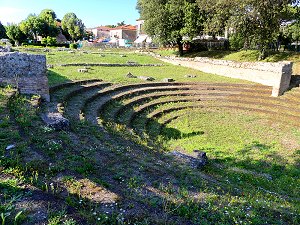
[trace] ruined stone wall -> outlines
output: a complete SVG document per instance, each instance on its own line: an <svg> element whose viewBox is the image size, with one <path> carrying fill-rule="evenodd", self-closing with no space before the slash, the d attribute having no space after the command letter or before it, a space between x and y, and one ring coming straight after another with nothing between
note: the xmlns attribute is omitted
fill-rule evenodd
<svg viewBox="0 0 300 225"><path fill-rule="evenodd" d="M241 79L250 81L273 87L272 96L276 97L282 95L289 87L291 79L293 62L280 62L276 63L260 62L238 62L223 60L217 60L201 57L197 57L193 59L187 58L160 58L161 60L177 65L179 65L199 70L208 73L210 73L228 77Z"/></svg>
<svg viewBox="0 0 300 225"><path fill-rule="evenodd" d="M0 53L0 83L10 84L19 88L20 93L27 94L36 94L41 95L41 97L48 101L50 100L49 94L49 90L48 79L46 73L46 57L43 55L34 55L23 53L14 52L16 53Z"/></svg>

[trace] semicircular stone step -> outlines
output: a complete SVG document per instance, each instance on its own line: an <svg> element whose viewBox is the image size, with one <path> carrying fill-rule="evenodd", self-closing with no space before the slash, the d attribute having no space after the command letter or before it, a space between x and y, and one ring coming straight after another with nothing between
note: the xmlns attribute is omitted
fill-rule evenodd
<svg viewBox="0 0 300 225"><path fill-rule="evenodd" d="M85 100L85 102L81 110L82 113L86 120L91 122L95 124L96 122L97 124L98 111L102 109L102 106L104 106L110 102L112 97L116 95L116 98L120 98L123 96L127 95L131 95L135 93L134 91L137 87L141 92L151 91L156 90L156 91L161 90L179 90L183 89L184 90L189 89L190 85L186 86L186 84L184 83L179 83L177 86L171 85L168 83L142 83L144 84L139 84L123 85L119 86L117 85L111 88L106 89L96 94ZM144 90L141 89L142 86Z"/></svg>
<svg viewBox="0 0 300 225"><path fill-rule="evenodd" d="M137 117L145 111L158 106L167 104L176 103L195 102L197 102L202 101L200 97L196 96L186 97L184 96L183 98L171 99L162 100L156 101L152 101L139 107L131 114L127 123L128 128L132 128L133 122ZM214 99L216 98L211 98Z"/></svg>
<svg viewBox="0 0 300 225"><path fill-rule="evenodd" d="M222 92L227 92L227 95L234 95L233 93L239 93L243 92L242 96L243 95L246 96L250 94L251 94L251 98L252 97L256 96L252 94L259 94L262 96L268 96L264 98L266 98L270 96L269 87L259 86L258 85L258 89L262 89L264 91L262 92L257 93L257 92L253 93L253 85L242 85L222 84L209 84L209 85L201 83L196 83L192 86L190 86L190 90L197 91L199 92L201 90L203 93L203 90L207 90L215 93L210 93L210 95L226 95L223 93L219 93ZM118 121L118 118L120 114L120 112L123 112L127 108L139 102L140 101L141 102L145 99L140 99L136 100L136 102L133 101L129 103L125 103L125 105L118 109L114 112L115 116L113 116L113 120ZM159 96L152 96L150 97L156 98ZM240 86L247 88L245 89L241 88ZM180 95L181 94L179 92L178 95ZM199 93L193 93L195 94L193 95L197 94ZM236 94L237 97L239 95L237 94ZM100 107L100 111L102 110ZM206 87L209 86L211 87Z"/></svg>
<svg viewBox="0 0 300 225"><path fill-rule="evenodd" d="M50 95L57 91L61 90L62 89L78 85L83 85L91 83L100 82L104 81L101 79L90 79L88 80L81 80L77 81L67 82L52 86L49 89Z"/></svg>
<svg viewBox="0 0 300 225"><path fill-rule="evenodd" d="M257 102L253 101L243 101L230 99L223 101L225 99L213 99L218 101L218 104L212 105L209 107L218 107L217 105L222 103L224 108L225 107L224 103L227 103L229 108L230 107L238 109L246 109L255 112L263 113L283 118L290 119L294 125L294 121L299 124L300 118L299 113L299 109L297 110L288 108L283 106L270 104L257 105ZM128 125L131 129L132 128L132 124L136 117L144 111L153 108L159 104L159 102L158 102L153 103L151 102L147 104L142 106L133 112L130 117L128 121ZM211 101L212 99L199 99L199 101L209 100ZM180 108L175 108L175 110L181 109L185 109L185 105L183 108L179 107ZM147 122L146 121L144 126L141 127L146 127ZM160 102L163 104L167 103L167 101L165 102ZM149 117L147 118L152 118L151 113ZM162 112L166 113L165 111Z"/></svg>
<svg viewBox="0 0 300 225"><path fill-rule="evenodd" d="M135 105L139 105L144 104L149 101L157 99L163 97L190 96L203 96L207 95L212 96L216 96L223 97L228 96L233 94L235 92L211 92L206 90L201 92L199 91L192 90L188 89L190 90L171 91L157 92L144 95L141 95L134 98L132 98L126 101L118 108L113 112L113 119L117 121L120 114L125 111L129 108L133 108Z"/></svg>
<svg viewBox="0 0 300 225"><path fill-rule="evenodd" d="M206 105L200 104L202 105L181 106L176 106L168 108L155 110L148 114L147 117L151 120L159 118L164 115L168 114L169 113L176 112L181 110L197 108L227 108L231 110L239 110L248 111L252 113L258 113L263 115L267 115L269 119L276 119L276 121L284 123L288 123L295 126L299 126L300 122L300 116L281 114L275 111L264 109L257 107L256 108L250 105L243 105L245 106L231 104L233 103L231 102L221 102L217 105ZM228 104L225 103L230 103Z"/></svg>
<svg viewBox="0 0 300 225"><path fill-rule="evenodd" d="M63 111L61 108L60 112L61 111L68 116L79 119L80 109L85 99L89 96L93 95L103 89L112 85L112 83L108 83L100 82L98 83L81 86L64 96L62 100L58 103L58 107L63 108Z"/></svg>
<svg viewBox="0 0 300 225"><path fill-rule="evenodd" d="M87 105L98 98L102 97L105 95L111 94L112 92L121 91L127 89L143 87L144 88L140 88L139 92L147 92L146 87L151 87L166 86L170 87L179 86L187 86L193 89L197 90L201 89L212 90L222 90L227 91L233 89L237 89L237 91L244 91L253 92L254 88L258 89L262 93L269 93L269 89L264 86L248 85L243 85L220 83L222 84L200 83L194 83L187 82L183 83L147 83L137 84L118 86L109 90L103 91L103 92L91 97L90 99L87 99ZM243 89L240 89L242 85Z"/></svg>

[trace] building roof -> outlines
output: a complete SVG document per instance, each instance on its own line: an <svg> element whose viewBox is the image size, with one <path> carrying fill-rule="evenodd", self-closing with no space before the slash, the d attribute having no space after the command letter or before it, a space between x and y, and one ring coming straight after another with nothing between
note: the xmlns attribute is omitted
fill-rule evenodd
<svg viewBox="0 0 300 225"><path fill-rule="evenodd" d="M112 30L135 30L133 31L137 30L136 26L128 25L123 25L125 26L120 26L113 28L109 29Z"/></svg>
<svg viewBox="0 0 300 225"><path fill-rule="evenodd" d="M112 28L104 26L100 26L92 29L95 29L99 30L108 31L112 29Z"/></svg>

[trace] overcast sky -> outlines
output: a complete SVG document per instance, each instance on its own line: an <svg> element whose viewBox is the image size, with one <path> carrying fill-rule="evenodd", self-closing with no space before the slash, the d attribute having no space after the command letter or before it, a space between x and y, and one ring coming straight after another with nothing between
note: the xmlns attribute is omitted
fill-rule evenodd
<svg viewBox="0 0 300 225"><path fill-rule="evenodd" d="M5 25L8 23L18 23L27 17L30 13L35 14L39 14L44 9L51 9L55 11L59 19L62 19L65 14L69 12L74 12L84 22L86 27L89 28L95 27L101 25L115 24L122 21L128 24L135 24L139 16L137 10L135 9L137 0L0 0L0 22Z"/></svg>

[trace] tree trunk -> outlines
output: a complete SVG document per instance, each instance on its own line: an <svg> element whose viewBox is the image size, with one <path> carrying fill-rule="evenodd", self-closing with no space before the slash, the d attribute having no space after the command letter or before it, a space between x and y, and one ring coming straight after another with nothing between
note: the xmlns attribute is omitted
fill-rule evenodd
<svg viewBox="0 0 300 225"><path fill-rule="evenodd" d="M267 56L266 51L264 46L260 51L259 60L260 62L260 60L264 60Z"/></svg>
<svg viewBox="0 0 300 225"><path fill-rule="evenodd" d="M182 40L183 39L179 38L177 39L177 43L179 51L179 56L183 56L183 43L181 42Z"/></svg>

